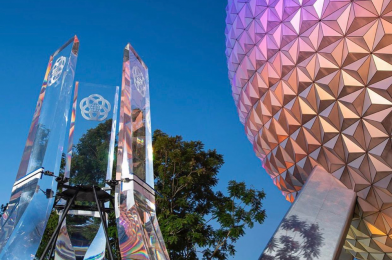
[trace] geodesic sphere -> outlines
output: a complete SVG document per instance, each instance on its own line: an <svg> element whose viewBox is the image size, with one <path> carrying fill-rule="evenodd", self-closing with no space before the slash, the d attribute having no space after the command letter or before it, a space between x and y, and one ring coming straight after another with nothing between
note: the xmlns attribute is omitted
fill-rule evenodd
<svg viewBox="0 0 392 260"><path fill-rule="evenodd" d="M373 259L392 258L392 156L391 152L392 110L392 2L388 0L354 0L350 1L310 0L229 0L226 22L226 52L233 95L241 121L258 157L263 161L263 166L287 199L292 202L315 165L320 165L358 195L358 216L360 220L354 219L350 232L346 248L355 246L357 257Z"/></svg>

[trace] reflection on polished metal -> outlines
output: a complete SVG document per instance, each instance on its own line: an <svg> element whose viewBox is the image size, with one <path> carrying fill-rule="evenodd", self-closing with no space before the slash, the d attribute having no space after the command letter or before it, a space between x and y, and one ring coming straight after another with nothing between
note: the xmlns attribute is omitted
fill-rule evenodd
<svg viewBox="0 0 392 260"><path fill-rule="evenodd" d="M62 211L61 217L58 224L44 250L39 260L45 260L48 252L50 257L51 257L55 247L56 247L56 252L55 259L104 259L105 250L105 246L98 243L99 248L95 248L95 244L88 244L88 249L87 253L80 255L76 255L76 244L71 245L71 249L67 251L74 254L65 254L64 250L61 250L64 245L60 245L59 241L63 242L68 240L59 239L59 235L62 233L64 226L63 224L67 215L67 214L80 216L83 214L72 214L70 209L74 208L76 212L83 211L98 212L104 232L105 241L108 249L109 260L114 260L113 255L110 247L108 233L107 222L105 214L113 211L113 208L106 208L104 204L110 201L114 204L113 197L99 187L94 186L87 186L81 185L73 186L65 185L61 178L56 179L59 183L59 187L64 190L64 191L57 194L57 200L55 204L55 209ZM80 229L79 236L86 235L87 231L90 227L84 223L83 224L77 223L77 228ZM66 201L65 205L56 204L61 200ZM90 206L91 201L95 203L95 206ZM91 255L89 251L93 251L95 254ZM100 235L99 231L94 240Z"/></svg>
<svg viewBox="0 0 392 260"><path fill-rule="evenodd" d="M357 207L344 248L359 259L392 259L392 150L391 146L392 118L392 1L386 0L228 0L226 24L226 52L233 95L241 121L245 126L245 131L264 167L275 183L289 201L293 202L314 167L321 166L357 194Z"/></svg>
<svg viewBox="0 0 392 260"><path fill-rule="evenodd" d="M76 35L50 57L28 136L16 179L8 206L0 221L0 259L27 259L36 254L53 204L53 191L57 189L53 178L42 174L41 166L55 174L59 173L62 152L68 118L69 104L71 98L72 88L78 52L79 42ZM48 75L51 79L51 86L48 85ZM52 61L58 61L56 65L52 67Z"/></svg>
<svg viewBox="0 0 392 260"><path fill-rule="evenodd" d="M152 164L152 142L151 129L148 72L147 67L129 43L124 51L122 86L121 96L118 149L116 180L123 180L122 184L116 186L116 213L121 259L170 260L168 255L157 220L155 209L155 201L154 180Z"/></svg>
<svg viewBox="0 0 392 260"><path fill-rule="evenodd" d="M334 259L338 259L345 239L345 235L349 227L354 209L356 199L356 195L354 191L348 189L320 166L316 166L310 175L306 184L288 212L261 256L259 260L280 259L318 259L323 260Z"/></svg>
<svg viewBox="0 0 392 260"><path fill-rule="evenodd" d="M121 102L121 115L116 176L113 180L113 167L117 128L118 106L120 94L120 87L77 82L73 85L79 42L75 36L51 56L44 80L21 162L8 206L0 221L0 259L43 259L70 260L89 259L104 260L106 251L110 259L114 259L109 242L107 226L108 220L107 214L115 210L117 218L121 259L169 260L156 217L154 182L152 164L152 145L148 75L147 68L133 49L128 45L125 53ZM47 244L41 242L49 216L59 218L59 223ZM59 216L52 214L53 206ZM115 197L108 193L112 191Z"/></svg>
<svg viewBox="0 0 392 260"><path fill-rule="evenodd" d="M111 179L113 166L117 111L119 95L119 87L102 85L80 82L75 82L74 98L72 104L72 112L68 142L68 148L66 156L65 177L69 179L69 184L74 185L84 184L83 185L105 187L105 181ZM105 224L102 220L94 200L86 201L81 201L77 200L76 203L81 203L87 207L83 208L72 207L64 220L63 224L57 238L55 248L55 259L76 259L80 258L89 259L103 259L106 247ZM103 129L111 129L101 140L94 140L94 146L99 147L99 151L85 150L85 147L91 145L86 139L92 140L92 136L95 134L92 129ZM82 97L82 101L77 106L79 97ZM61 211L61 217L66 213ZM78 228L81 226L85 227L82 229ZM113 104L113 111L110 111ZM59 193L57 197L62 196Z"/></svg>

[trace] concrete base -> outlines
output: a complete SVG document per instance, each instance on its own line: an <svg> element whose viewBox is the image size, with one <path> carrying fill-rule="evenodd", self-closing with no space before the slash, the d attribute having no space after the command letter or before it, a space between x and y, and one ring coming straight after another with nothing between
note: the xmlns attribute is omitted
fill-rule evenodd
<svg viewBox="0 0 392 260"><path fill-rule="evenodd" d="M312 172L302 190L284 218L277 230L265 249L259 260L278 260L282 259L319 260L345 260L351 258L340 258L345 238L353 215L354 207L356 200L356 193L347 188L321 167L316 167ZM345 257L344 252L341 257Z"/></svg>

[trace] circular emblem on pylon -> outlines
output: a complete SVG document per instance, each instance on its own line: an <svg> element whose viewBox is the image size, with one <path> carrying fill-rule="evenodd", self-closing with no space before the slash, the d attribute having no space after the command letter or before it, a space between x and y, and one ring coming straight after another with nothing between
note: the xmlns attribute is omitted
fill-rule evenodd
<svg viewBox="0 0 392 260"><path fill-rule="evenodd" d="M82 116L87 120L94 121L101 121L105 120L108 116L109 111L111 110L111 106L109 102L100 95L96 94L93 94L88 97L84 98L80 103L80 107Z"/></svg>
<svg viewBox="0 0 392 260"><path fill-rule="evenodd" d="M134 82L134 84L139 93L144 97L145 97L146 87L145 78L142 72L139 67L135 66L132 69L133 78Z"/></svg>
<svg viewBox="0 0 392 260"><path fill-rule="evenodd" d="M51 74L49 78L48 85L50 86L56 82L60 77L65 66L66 62L66 57L62 56L58 58L53 66L52 71L51 69Z"/></svg>

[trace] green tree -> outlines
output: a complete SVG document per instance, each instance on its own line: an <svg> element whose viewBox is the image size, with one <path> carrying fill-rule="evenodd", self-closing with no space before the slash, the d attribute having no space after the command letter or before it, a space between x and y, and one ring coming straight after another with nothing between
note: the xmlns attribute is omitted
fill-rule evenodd
<svg viewBox="0 0 392 260"><path fill-rule="evenodd" d="M86 185L98 185L103 187L106 178L108 151L112 123L111 119L97 125L97 127L87 130L85 134L80 138L78 143L73 148L73 154L71 164L70 183L73 185L81 184ZM55 211L53 210L51 214L38 250L36 256L39 258L42 254L59 221L59 217ZM115 259L120 259L118 247L117 231L115 213L112 212L108 214L108 225L109 241L111 245L112 252L114 253ZM65 163L65 156L63 153L60 168L60 176L64 175ZM70 224L77 219L77 216L72 218L67 218L67 223ZM98 229L99 220L95 219L97 226L89 227ZM95 235L96 231L94 232L85 232L91 236ZM115 170L114 168L112 178L115 178ZM59 188L56 192L62 192ZM114 195L114 191L112 191L112 195ZM113 204L109 206L113 208ZM116 164L114 161L114 167Z"/></svg>
<svg viewBox="0 0 392 260"><path fill-rule="evenodd" d="M244 182L229 181L226 193L214 190L218 182L218 173L224 162L223 157L214 150L205 150L202 141L183 141L181 136L171 137L159 130L155 130L153 137L155 188L163 197L157 196L157 214L166 245L172 260L197 260L200 255L203 260L223 260L235 254L235 244L238 239L245 235L246 228L252 228L255 223L263 223L266 213L262 207L262 201L265 197L265 193L252 188L247 188ZM111 127L111 119L89 130L80 139L74 148L71 169L71 183L76 184L95 185L103 183L106 171L107 149ZM119 260L118 239L114 212L109 215L108 224L111 248L116 254L115 258ZM53 212L47 226L40 248L40 255L54 230L58 220L58 215Z"/></svg>
<svg viewBox="0 0 392 260"><path fill-rule="evenodd" d="M218 173L224 162L222 155L215 150L205 150L202 141L183 141L181 136L171 137L157 129L153 134L154 169L156 188L164 197L157 197L157 213L160 225L171 259L180 260L191 260L200 258L207 260L214 259L223 260L235 254L235 244L238 239L245 235L246 228L252 228L255 223L262 223L266 216L265 211L262 207L262 201L265 197L265 193L252 188L247 188L244 182L229 181L227 188L227 195L220 191L215 191L214 187L218 184Z"/></svg>
<svg viewBox="0 0 392 260"><path fill-rule="evenodd" d="M110 139L112 121L111 119L99 124L94 128L90 129L80 138L78 143L74 146L71 164L71 178L70 180L71 184L96 185L103 186L106 179L107 166L108 150Z"/></svg>

